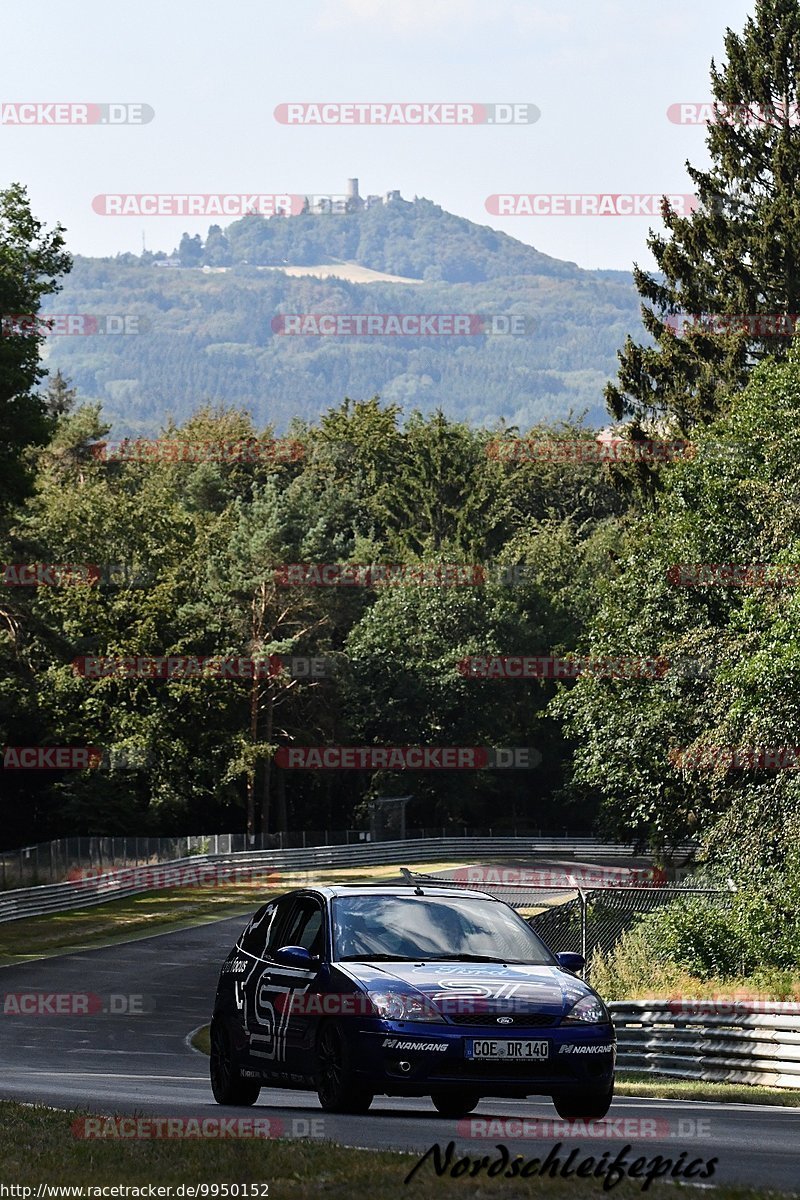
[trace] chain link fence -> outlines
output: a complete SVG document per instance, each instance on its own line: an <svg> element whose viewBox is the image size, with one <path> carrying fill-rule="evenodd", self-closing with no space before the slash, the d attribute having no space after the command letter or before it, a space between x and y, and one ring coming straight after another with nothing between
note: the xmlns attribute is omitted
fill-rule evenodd
<svg viewBox="0 0 800 1200"><path fill-rule="evenodd" d="M575 879L567 869L518 869L519 881L509 879L516 869L477 868L451 873L432 872L426 875L410 872L408 876L415 883L482 891L503 900L520 913L554 953L569 952L582 954L587 964L585 976L589 977L593 957L598 952L607 954L640 917L674 901L692 895L713 896L722 907L731 904L732 892L728 889L693 886L689 883L665 881L663 872L657 870L598 866L583 868L575 866ZM649 876L649 882L641 882L642 875ZM475 878L481 871L485 879ZM536 883L537 874L544 881Z"/></svg>
<svg viewBox="0 0 800 1200"><path fill-rule="evenodd" d="M136 837L71 837L6 851L0 851L0 889L5 890L68 881L127 867L154 864L211 852L216 838L220 853L229 853L236 849L244 849L244 837L221 835L164 838Z"/></svg>

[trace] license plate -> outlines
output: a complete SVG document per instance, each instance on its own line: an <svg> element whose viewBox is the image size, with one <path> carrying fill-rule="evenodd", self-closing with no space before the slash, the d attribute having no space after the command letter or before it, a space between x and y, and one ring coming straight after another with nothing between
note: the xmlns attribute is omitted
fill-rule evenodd
<svg viewBox="0 0 800 1200"><path fill-rule="evenodd" d="M509 1060L520 1061L541 1060L549 1058L549 1042L545 1040L534 1041L530 1040L490 1039L469 1039L466 1045L466 1057L471 1059L492 1060Z"/></svg>

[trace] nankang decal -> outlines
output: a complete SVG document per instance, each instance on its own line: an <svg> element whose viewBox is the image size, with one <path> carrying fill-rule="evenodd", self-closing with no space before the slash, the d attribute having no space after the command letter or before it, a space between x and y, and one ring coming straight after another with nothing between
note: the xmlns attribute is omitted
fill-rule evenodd
<svg viewBox="0 0 800 1200"><path fill-rule="evenodd" d="M382 1044L382 1048L392 1049L396 1051L430 1051L445 1052L448 1048L448 1043L431 1042L427 1043L421 1042L404 1041L393 1038L385 1038Z"/></svg>
<svg viewBox="0 0 800 1200"><path fill-rule="evenodd" d="M567 1054L590 1055L611 1053L614 1045L587 1045L567 1044L560 1047L560 1054Z"/></svg>

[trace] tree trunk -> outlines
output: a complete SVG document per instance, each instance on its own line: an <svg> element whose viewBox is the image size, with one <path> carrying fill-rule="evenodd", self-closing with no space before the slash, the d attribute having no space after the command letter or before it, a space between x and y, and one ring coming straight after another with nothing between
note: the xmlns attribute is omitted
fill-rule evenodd
<svg viewBox="0 0 800 1200"><path fill-rule="evenodd" d="M247 833L248 845L252 845L255 832L255 767L250 767L247 774ZM256 743L258 731L258 683L254 676L252 683L250 697L250 733L251 745Z"/></svg>
<svg viewBox="0 0 800 1200"><path fill-rule="evenodd" d="M277 829L282 832L286 832L288 828L287 819L286 788L286 773L284 769L278 768L275 773L276 777L276 821Z"/></svg>
<svg viewBox="0 0 800 1200"><path fill-rule="evenodd" d="M262 845L266 849L266 840L269 830L270 806L270 793L272 758L271 751L264 761L264 771L261 810L261 823ZM266 715L265 740L271 744L272 740L274 721L274 693L270 686L267 697Z"/></svg>

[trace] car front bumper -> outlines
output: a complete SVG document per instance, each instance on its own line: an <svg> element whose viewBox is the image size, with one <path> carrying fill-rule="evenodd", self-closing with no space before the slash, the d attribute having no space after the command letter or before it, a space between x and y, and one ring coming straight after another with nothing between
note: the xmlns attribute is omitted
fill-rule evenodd
<svg viewBox="0 0 800 1200"><path fill-rule="evenodd" d="M352 1069L364 1086L377 1094L426 1095L433 1090L470 1087L486 1095L522 1096L527 1095L553 1095L578 1090L604 1091L612 1087L616 1054L616 1042L612 1025L544 1028L517 1028L499 1031L496 1025L465 1028L446 1024L363 1020L343 1030L349 1044ZM467 1041L505 1039L546 1042L550 1053L542 1060L475 1059L467 1056Z"/></svg>

